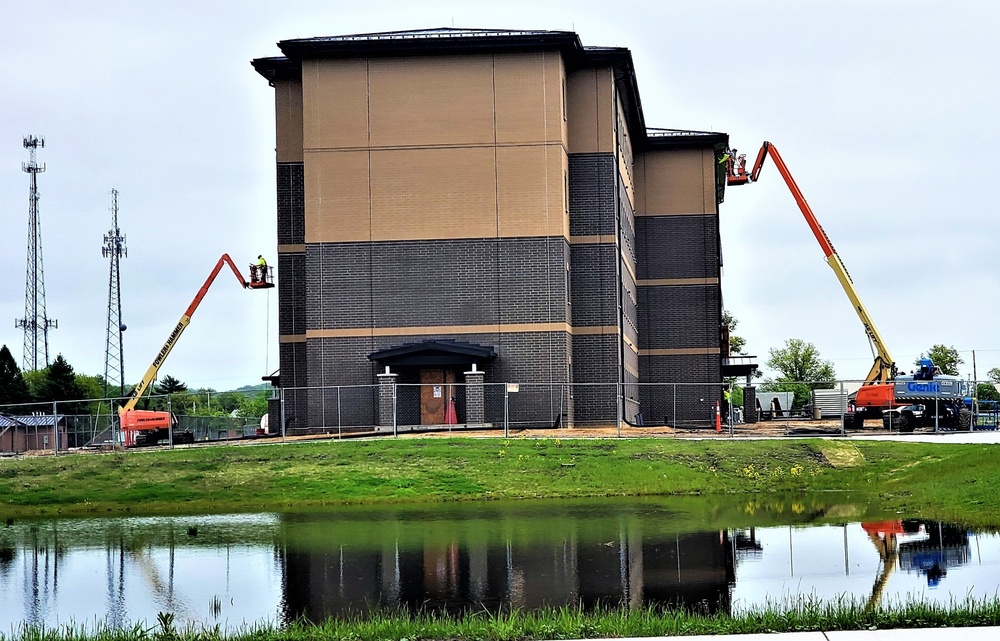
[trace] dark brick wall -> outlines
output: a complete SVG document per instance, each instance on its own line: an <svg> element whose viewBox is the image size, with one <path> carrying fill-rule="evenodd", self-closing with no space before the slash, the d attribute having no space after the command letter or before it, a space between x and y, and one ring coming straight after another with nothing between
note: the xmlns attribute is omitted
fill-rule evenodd
<svg viewBox="0 0 1000 641"><path fill-rule="evenodd" d="M715 403L722 399L722 385L713 381L721 381L721 363L718 354L702 355L640 356L640 366L644 383L651 381L664 381L660 384L644 384L640 386L641 410L646 424L676 424L682 427L713 427Z"/></svg>
<svg viewBox="0 0 1000 641"><path fill-rule="evenodd" d="M615 278L616 274L616 254L614 244L583 244L571 246L571 277L572 315L573 325L578 327L593 326L616 326L618 322L617 314Z"/></svg>
<svg viewBox="0 0 1000 641"><path fill-rule="evenodd" d="M372 291L373 285L371 277L373 248L371 243L337 243L333 244L307 244L306 249L306 289L309 303L307 311L307 327L311 330L322 329L372 327Z"/></svg>
<svg viewBox="0 0 1000 641"><path fill-rule="evenodd" d="M300 335L305 334L307 326L307 317L306 312L307 295L305 275L306 271L306 255L301 253L282 253L278 255L277 286L279 294L278 305L278 335Z"/></svg>
<svg viewBox="0 0 1000 641"><path fill-rule="evenodd" d="M639 279L694 278L718 278L720 273L718 234L718 218L714 215L699 216L644 216L636 218L637 275Z"/></svg>
<svg viewBox="0 0 1000 641"><path fill-rule="evenodd" d="M568 159L569 166L570 214L570 236L612 235L616 234L614 182L615 178L615 159L613 154L608 153L594 154L569 154Z"/></svg>
<svg viewBox="0 0 1000 641"><path fill-rule="evenodd" d="M686 285L682 286L644 286L638 288L639 304L639 349L663 349L719 347L720 341L719 329L721 322L721 312L720 289L718 285ZM649 380L644 371L642 380ZM652 379L658 381L665 379Z"/></svg>
<svg viewBox="0 0 1000 641"><path fill-rule="evenodd" d="M304 179L303 162L295 163L278 163L276 168L277 188L277 236L278 244L299 244L304 243L305 231L304 219L305 215L304 196Z"/></svg>
<svg viewBox="0 0 1000 641"><path fill-rule="evenodd" d="M615 236L618 232L618 215L625 223L631 216L631 207L625 195L624 185L617 176L615 155L610 153L569 154L570 232L572 236ZM615 243L581 243L571 247L571 280L572 322L574 327L617 326L621 323L618 305L621 277L631 281L631 276L618 264L620 260ZM573 414L576 424L615 422L617 415L617 383L620 377L621 339L616 335L581 335L573 335L573 381L583 383L598 383L602 385L575 389L573 396ZM630 301L625 287L625 314L633 314L625 322L625 332L635 340L635 297ZM622 226L622 246L633 243L631 224Z"/></svg>
<svg viewBox="0 0 1000 641"><path fill-rule="evenodd" d="M372 352L410 342L443 338L494 347L498 355L496 360L482 366L486 385L485 396L486 422L503 423L503 388L495 383L518 382L522 390L513 396L510 406L510 420L519 425L551 426L561 413L572 419L568 388L558 384L565 383L570 366L569 354L570 336L563 332L526 332L495 334L430 335L415 337L342 338L308 339L307 350L309 362L309 385L313 387L343 385L372 385L373 389L360 402L350 420L359 424L366 420L373 426L377 421L378 399L374 388L377 383L376 374L384 370L366 357ZM308 410L305 414L310 427L328 427L336 421L337 393L335 389L315 390L307 394ZM398 370L400 384L419 382L417 369ZM417 401L403 399L400 411L413 423L413 408L405 409ZM342 415L346 410L345 390L341 390ZM462 382L461 368L456 368L456 381ZM354 390L351 394L361 394L361 390Z"/></svg>
<svg viewBox="0 0 1000 641"><path fill-rule="evenodd" d="M286 411L286 428L294 427L308 422L307 401L307 395L304 390L295 388L303 388L307 386L307 378L306 343L301 341L296 343L279 343L279 356L281 383L284 395Z"/></svg>
<svg viewBox="0 0 1000 641"><path fill-rule="evenodd" d="M559 322L567 322L566 241L561 238L537 237L509 239L481 239L364 243L308 244L306 262L309 329L332 329L370 327L390 327Z"/></svg>
<svg viewBox="0 0 1000 641"><path fill-rule="evenodd" d="M616 334L601 334L597 335L573 335L573 360L574 382L582 384L573 389L574 418L576 424L597 423L614 423L617 416L617 389L619 358L618 348L620 342Z"/></svg>
<svg viewBox="0 0 1000 641"><path fill-rule="evenodd" d="M305 333L306 305L304 258L301 254L282 253L278 255L277 283L279 296L278 301L278 335L301 335ZM276 207L278 244L300 244L304 242L304 184L303 163L278 163L276 167L277 202ZM306 372L305 343L282 343L279 347L281 386L294 387L305 385ZM304 416L305 408L300 402L300 394L294 394L286 398L286 414L295 417Z"/></svg>

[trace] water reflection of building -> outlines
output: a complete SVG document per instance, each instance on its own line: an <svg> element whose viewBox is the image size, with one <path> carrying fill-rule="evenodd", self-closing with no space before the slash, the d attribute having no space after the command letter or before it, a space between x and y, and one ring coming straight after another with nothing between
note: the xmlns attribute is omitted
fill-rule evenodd
<svg viewBox="0 0 1000 641"><path fill-rule="evenodd" d="M680 534L660 539L626 531L605 541L582 541L572 534L553 542L470 544L458 540L443 544L429 543L399 550L393 545L381 549L349 547L314 552L286 547L279 550L283 574L285 620L302 617L314 621L369 609L438 610L452 613L468 609L537 608L547 606L579 605L585 609L624 604L695 608L713 613L730 611L737 545L727 532Z"/></svg>

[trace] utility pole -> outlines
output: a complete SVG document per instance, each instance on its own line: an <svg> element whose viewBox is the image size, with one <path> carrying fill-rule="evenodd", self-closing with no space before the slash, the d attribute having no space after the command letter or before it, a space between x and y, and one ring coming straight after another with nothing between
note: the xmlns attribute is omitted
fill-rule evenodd
<svg viewBox="0 0 1000 641"><path fill-rule="evenodd" d="M104 374L105 384L105 396L109 396L114 389L119 397L124 397L124 377L123 336L126 326L122 321L121 310L120 275L120 259L127 256L126 239L118 227L118 189L111 189L112 202L111 206L112 224L111 228L104 236L102 255L110 259L106 332L106 342Z"/></svg>
<svg viewBox="0 0 1000 641"><path fill-rule="evenodd" d="M37 187L37 174L45 172L45 165L36 163L36 149L44 146L44 138L28 135L23 140L23 147L29 150L29 162L22 165L23 171L29 174L30 182L27 257L25 299L25 313L23 318L15 320L15 327L24 329L23 359L22 370L31 371L45 368L49 366L48 330L58 328L57 320L47 318L46 312L44 278L40 222L38 208L39 195Z"/></svg>

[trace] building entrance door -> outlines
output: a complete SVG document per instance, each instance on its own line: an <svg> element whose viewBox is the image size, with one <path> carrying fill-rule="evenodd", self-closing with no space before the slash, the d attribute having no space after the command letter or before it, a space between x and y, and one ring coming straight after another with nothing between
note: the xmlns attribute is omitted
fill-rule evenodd
<svg viewBox="0 0 1000 641"><path fill-rule="evenodd" d="M452 398L454 394L453 385L456 381L456 376L454 371L439 369L421 369L420 373L421 393L421 425L440 425L445 423L445 416L448 400Z"/></svg>

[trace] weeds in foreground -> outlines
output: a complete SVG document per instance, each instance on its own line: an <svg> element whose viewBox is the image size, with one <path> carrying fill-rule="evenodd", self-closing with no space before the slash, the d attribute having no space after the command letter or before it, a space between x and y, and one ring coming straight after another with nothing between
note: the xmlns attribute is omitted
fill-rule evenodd
<svg viewBox="0 0 1000 641"><path fill-rule="evenodd" d="M515 611L500 613L474 612L455 617L430 613L384 613L329 620L319 625L299 621L283 627L264 624L248 625L226 633L219 626L175 628L172 613L159 613L156 627L135 626L117 629L100 624L91 628L74 624L51 628L26 625L8 634L0 634L0 641L316 641L331 639L354 641L409 641L445 639L459 641L530 641L544 639L623 638L634 637L764 633L785 632L991 626L1000 625L1000 597L985 599L969 598L944 605L909 599L870 609L864 602L848 598L826 601L807 596L749 611L737 611L733 614L690 611L669 611L656 608L583 610L569 607L527 612Z"/></svg>

